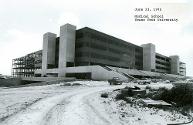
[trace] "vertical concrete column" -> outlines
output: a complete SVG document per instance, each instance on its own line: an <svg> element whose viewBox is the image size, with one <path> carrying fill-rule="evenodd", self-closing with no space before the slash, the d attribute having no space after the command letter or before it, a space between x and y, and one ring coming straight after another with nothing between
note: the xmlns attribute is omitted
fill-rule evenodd
<svg viewBox="0 0 193 125"><path fill-rule="evenodd" d="M59 76L65 76L65 69L67 65L67 62L73 62L74 64L75 52L75 40L76 30L76 26L74 26L70 24L66 24L60 27L60 32L59 49Z"/></svg>
<svg viewBox="0 0 193 125"><path fill-rule="evenodd" d="M146 44L141 45L143 48L143 70L148 71L155 71L155 55L156 57L155 52L155 45L151 43Z"/></svg>
<svg viewBox="0 0 193 125"><path fill-rule="evenodd" d="M173 55L175 56L170 56L171 62L170 61L171 67L171 74L175 74L178 75L179 73L179 62L180 64L179 60L179 56L177 55Z"/></svg>
<svg viewBox="0 0 193 125"><path fill-rule="evenodd" d="M180 61L179 66L180 69L179 70L180 75L185 76L186 76L186 64L185 63Z"/></svg>
<svg viewBox="0 0 193 125"><path fill-rule="evenodd" d="M43 36L43 43L42 58L42 76L46 75L46 69L47 69L49 65L55 65L55 53L56 43L56 39L57 35L53 33L48 33L50 32L46 33Z"/></svg>

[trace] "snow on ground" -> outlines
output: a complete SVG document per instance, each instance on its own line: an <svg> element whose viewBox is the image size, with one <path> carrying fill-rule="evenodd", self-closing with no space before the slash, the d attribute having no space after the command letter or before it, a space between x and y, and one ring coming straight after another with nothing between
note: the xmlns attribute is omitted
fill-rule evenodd
<svg viewBox="0 0 193 125"><path fill-rule="evenodd" d="M103 90L107 88L100 89L102 88L89 88L89 90L85 90L67 98L65 101L60 103L60 104L53 108L51 112L49 112L45 121L46 123L46 125L61 125L65 123L65 124L70 125L90 125L99 124L104 125L109 122L107 122L104 117L99 114L94 113L98 110L98 105L94 105L94 107L97 107L94 111L89 107L89 103L87 103L87 99L84 98L87 96L91 97L90 96L90 94ZM93 121L93 118L97 120ZM92 117L92 121L91 119Z"/></svg>
<svg viewBox="0 0 193 125"><path fill-rule="evenodd" d="M119 86L109 87L108 82L86 81L78 81L70 83L72 84L65 86L69 83L63 83L55 85L38 86L17 88L1 89L0 94L0 125L32 125L47 124L51 124L55 121L57 122L57 125L61 122L62 124L64 120L70 124L80 124L80 123L84 124L91 121L88 118L87 122L84 118L83 120L79 119L79 116L88 117L84 114L88 112L85 112L87 107L83 106L81 109L81 106L85 104L82 101L85 96L99 91L113 88L117 88ZM53 110L59 106L60 107L59 111L61 112L62 108L65 108L64 114L58 116L54 115L55 110ZM56 117L55 120L47 120L53 118ZM65 116L60 118L59 116Z"/></svg>
<svg viewBox="0 0 193 125"><path fill-rule="evenodd" d="M47 98L57 94L64 93L64 92L73 89L68 87L68 88L64 90L58 85L48 85L46 86L39 86L27 87L17 88L1 89L0 92L0 121L2 121L11 115L12 115L18 112L35 103L39 101L43 98ZM57 92L56 90L57 88Z"/></svg>
<svg viewBox="0 0 193 125"><path fill-rule="evenodd" d="M170 114L166 112L161 110L149 109L138 107L133 107L120 101L116 102L112 101L112 98L104 99L100 97L101 92L111 91L118 88L122 88L126 86L126 85L131 86L137 85L133 83L124 83L124 85L118 86L109 86L107 81L75 81L73 82L63 82L59 84L51 85L37 86L14 88L0 88L0 125L61 125L65 124L72 125L122 125L130 124L134 125L151 124L163 124L168 122L170 118Z"/></svg>
<svg viewBox="0 0 193 125"><path fill-rule="evenodd" d="M149 85L146 86L152 89L157 90L160 88L162 88L171 89L173 87L172 83L165 83L160 82L156 83L152 83Z"/></svg>
<svg viewBox="0 0 193 125"><path fill-rule="evenodd" d="M70 83L72 85L78 83L83 85L92 87L101 86L109 86L109 83L106 81L100 82L102 81L94 81L90 80L92 81L78 81L70 82L60 83L64 85Z"/></svg>
<svg viewBox="0 0 193 125"><path fill-rule="evenodd" d="M181 123L190 121L191 120L187 117L175 111L171 111L155 108L150 108L138 105L127 103L124 101L123 100L115 101L115 96L118 94L115 92L108 92L109 97L107 98L101 98L99 99L101 104L102 104L106 105L104 106L106 111L110 116L112 118L116 121L119 121L121 125L166 125L169 123ZM98 97L100 96L99 94Z"/></svg>

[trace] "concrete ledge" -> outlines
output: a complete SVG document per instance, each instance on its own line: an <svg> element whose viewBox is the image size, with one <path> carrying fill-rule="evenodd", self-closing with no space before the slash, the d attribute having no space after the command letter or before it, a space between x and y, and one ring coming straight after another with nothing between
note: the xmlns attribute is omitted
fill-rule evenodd
<svg viewBox="0 0 193 125"><path fill-rule="evenodd" d="M72 78L60 77L21 77L22 81L31 81L44 82L57 81L62 81L60 80L68 81L73 80L76 78Z"/></svg>

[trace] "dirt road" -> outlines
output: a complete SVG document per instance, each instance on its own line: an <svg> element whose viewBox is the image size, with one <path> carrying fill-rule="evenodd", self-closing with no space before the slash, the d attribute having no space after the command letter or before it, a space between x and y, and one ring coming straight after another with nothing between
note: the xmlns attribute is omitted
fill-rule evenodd
<svg viewBox="0 0 193 125"><path fill-rule="evenodd" d="M70 91L58 94L48 97L43 98L25 109L11 116L4 121L0 123L0 125L80 125L99 124L106 125L111 124L97 109L96 105L94 106L87 101L88 97L94 93L109 89L117 88L117 86L113 87L108 86L104 87L105 86L101 87L76 87ZM94 118L97 123L92 122Z"/></svg>

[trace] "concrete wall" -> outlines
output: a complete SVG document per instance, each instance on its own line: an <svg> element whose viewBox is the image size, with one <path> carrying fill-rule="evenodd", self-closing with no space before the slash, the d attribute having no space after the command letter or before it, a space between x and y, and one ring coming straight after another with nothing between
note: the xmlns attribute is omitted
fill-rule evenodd
<svg viewBox="0 0 193 125"><path fill-rule="evenodd" d="M42 81L40 82L45 81L54 81L67 80L72 80L75 78L71 78L59 77L22 77L22 80L27 81L35 81L33 82L38 81Z"/></svg>
<svg viewBox="0 0 193 125"><path fill-rule="evenodd" d="M59 50L59 69L61 69L65 68L67 64L67 62L74 62L75 54L75 38L76 30L76 26L70 25L71 24L66 24L60 27L60 33ZM61 75L66 73L64 73L64 70L61 70L60 74L59 72L59 76L63 76Z"/></svg>
<svg viewBox="0 0 193 125"><path fill-rule="evenodd" d="M48 69L46 70L46 74L49 73L64 73L59 75L62 75L58 77L65 77L66 73L91 73L91 78L94 80L105 80L112 79L114 77L118 77L122 80L127 81L128 79L128 78L121 74L115 71L109 71L100 66L94 65L96 66L82 66L72 67L68 67L60 69ZM38 70L34 73L38 74L41 73L41 70ZM45 78L46 80L46 77Z"/></svg>
<svg viewBox="0 0 193 125"><path fill-rule="evenodd" d="M129 80L129 79L122 74L120 73L125 73L129 75L147 76L155 77L172 78L178 78L182 77L182 76L171 74L163 74L154 72L146 71L139 70L129 69L115 67L111 67L109 68L113 70L111 71L107 70L104 68L100 66L96 65L91 65L93 66L83 66L71 67L67 67L61 70L65 70L65 73L61 75L65 76L66 73L91 73L91 78L94 80L105 80L112 79L114 77L118 77L122 80L126 81ZM48 73L58 73L59 71L59 69L49 69L45 72ZM40 78L40 79L44 79L47 80L50 78L48 77ZM36 73L40 73L41 71L42 70L37 70ZM66 78L64 77L55 77L56 79L59 78ZM25 78L28 79L28 78L29 77ZM70 78L72 77L67 77Z"/></svg>
<svg viewBox="0 0 193 125"><path fill-rule="evenodd" d="M155 45L151 43L146 44L141 45L143 48L143 70L148 71L155 71Z"/></svg>
<svg viewBox="0 0 193 125"><path fill-rule="evenodd" d="M170 56L171 62L171 74L177 74L175 75L179 74L179 56L175 55L174 56Z"/></svg>
<svg viewBox="0 0 193 125"><path fill-rule="evenodd" d="M109 71L100 66L94 65L96 66L82 66L72 67L68 67L65 69L65 73L91 73L91 78L94 80L105 80L112 79L114 77L119 77L120 79L125 81L129 79L128 78L121 74L115 71Z"/></svg>
<svg viewBox="0 0 193 125"><path fill-rule="evenodd" d="M97 67L92 67L92 79L95 80L108 80L114 78L112 77L117 77L124 81L128 81L128 78L121 74L115 71L108 71L105 69L99 66Z"/></svg>
<svg viewBox="0 0 193 125"><path fill-rule="evenodd" d="M52 33L48 33L50 32L46 33L43 35L43 43L42 58L42 76L45 75L45 70L46 70L48 65L51 64L49 65L54 65L55 63L55 54L56 38L56 34Z"/></svg>

